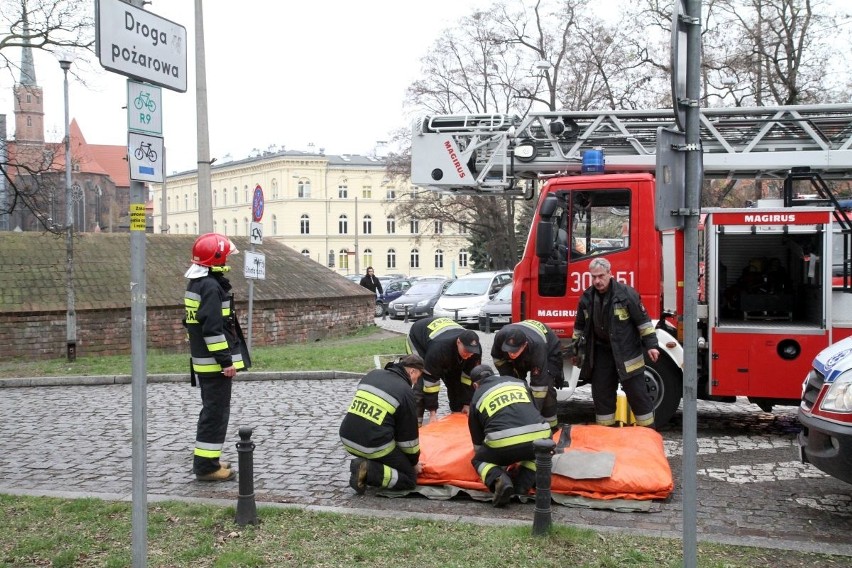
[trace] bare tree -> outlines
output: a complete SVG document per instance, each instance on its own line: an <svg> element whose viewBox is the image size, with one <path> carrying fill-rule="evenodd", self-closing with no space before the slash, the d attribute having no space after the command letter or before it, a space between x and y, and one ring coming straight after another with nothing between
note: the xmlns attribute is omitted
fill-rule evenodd
<svg viewBox="0 0 852 568"><path fill-rule="evenodd" d="M73 53L80 63L87 60L94 46L94 24L91 6L74 0L0 0L0 73L8 75L11 83L17 83L23 71L21 64L24 48L55 53ZM45 230L56 232L63 231L56 223L56 206L61 174L57 169L57 158L49 145L17 147L0 155L0 175L5 180L6 191L5 199L0 202L0 215L8 215L20 208L30 211Z"/></svg>

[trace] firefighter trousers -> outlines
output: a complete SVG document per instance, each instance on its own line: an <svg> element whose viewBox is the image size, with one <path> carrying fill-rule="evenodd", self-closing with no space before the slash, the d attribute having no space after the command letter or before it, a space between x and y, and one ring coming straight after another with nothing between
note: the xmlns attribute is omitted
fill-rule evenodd
<svg viewBox="0 0 852 568"><path fill-rule="evenodd" d="M493 448L483 444L476 450L471 462L485 485L493 492L496 480L504 473L508 473L507 466L519 463L519 467L510 474L517 493L525 494L535 485L535 454L532 442L528 442L499 448Z"/></svg>
<svg viewBox="0 0 852 568"><path fill-rule="evenodd" d="M416 475L414 467L406 454L396 447L392 452L380 458L374 459L367 459L368 471L366 482L367 486L386 488L396 490L407 490L414 489L416 485Z"/></svg>
<svg viewBox="0 0 852 568"><path fill-rule="evenodd" d="M221 374L213 377L198 377L201 395L202 409L199 413L194 454L194 472L199 475L210 473L218 470L220 466L219 461L226 436L229 421L232 386L232 380Z"/></svg>
<svg viewBox="0 0 852 568"><path fill-rule="evenodd" d="M595 343L591 384L596 424L610 426L615 424L615 416L619 379L616 365L611 348L606 344ZM645 387L644 376L640 375L625 380L621 385L631 409L639 422L641 417L650 417L650 423L641 424L653 427L653 403Z"/></svg>

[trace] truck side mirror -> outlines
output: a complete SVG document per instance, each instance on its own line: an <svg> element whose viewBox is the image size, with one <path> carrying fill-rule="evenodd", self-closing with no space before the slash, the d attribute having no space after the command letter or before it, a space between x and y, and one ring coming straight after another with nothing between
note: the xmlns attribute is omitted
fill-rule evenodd
<svg viewBox="0 0 852 568"><path fill-rule="evenodd" d="M558 205L558 201L556 197L552 195L548 195L543 201L539 211L541 219L547 219L551 218L556 210Z"/></svg>
<svg viewBox="0 0 852 568"><path fill-rule="evenodd" d="M537 228L536 247L536 255L541 259L548 259L552 253L554 240L553 229L553 224L549 221L540 221Z"/></svg>

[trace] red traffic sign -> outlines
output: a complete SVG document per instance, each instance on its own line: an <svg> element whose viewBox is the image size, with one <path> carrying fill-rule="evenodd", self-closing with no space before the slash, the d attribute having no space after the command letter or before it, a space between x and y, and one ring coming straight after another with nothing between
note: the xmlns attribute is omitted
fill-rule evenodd
<svg viewBox="0 0 852 568"><path fill-rule="evenodd" d="M259 183L254 190L252 206L252 214L254 222L260 222L262 218L264 211L264 198L262 189Z"/></svg>

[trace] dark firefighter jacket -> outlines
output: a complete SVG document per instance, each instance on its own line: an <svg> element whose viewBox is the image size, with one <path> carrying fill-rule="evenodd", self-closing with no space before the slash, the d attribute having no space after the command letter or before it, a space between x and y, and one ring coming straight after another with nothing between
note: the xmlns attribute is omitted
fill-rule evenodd
<svg viewBox="0 0 852 568"><path fill-rule="evenodd" d="M484 444L492 448L502 448L531 442L537 439L545 439L551 437L551 427L542 417L539 411L533 404L531 392L523 380L506 376L492 375L482 380L475 391L471 403L468 421L471 438L475 450Z"/></svg>
<svg viewBox="0 0 852 568"><path fill-rule="evenodd" d="M561 343L559 337L549 327L535 320L525 320L521 322L504 326L494 337L491 355L498 373L524 379L529 371L531 384L539 384L538 377L548 372L548 366L554 374L554 382L561 382L563 361ZM513 360L502 349L502 345L511 329L520 329L524 334L527 341L527 346L521 354Z"/></svg>
<svg viewBox="0 0 852 568"><path fill-rule="evenodd" d="M184 323L189 334L192 370L195 374L204 377L217 376L223 369L232 365L239 371L250 367L250 360L234 310L234 305L230 282L220 274L211 271L207 276L189 280L184 300L186 313Z"/></svg>
<svg viewBox="0 0 852 568"><path fill-rule="evenodd" d="M643 374L645 365L644 358L644 350L658 347L658 340L652 323L638 293L632 287L617 281L613 278L610 283L612 296L610 305L609 340L620 381L623 382L629 378ZM585 338L586 351L581 370L581 378L587 379L591 377L595 345L595 333L592 328L593 324L592 310L594 295L599 293L591 286L583 294L579 302L573 335L574 345L578 345Z"/></svg>
<svg viewBox="0 0 852 568"><path fill-rule="evenodd" d="M378 459L390 453L397 447L406 454L413 466L418 462L420 452L416 403L406 370L397 363L389 363L382 369L373 370L366 374L359 384L355 395L341 424L339 432L342 443L350 453L369 459Z"/></svg>
<svg viewBox="0 0 852 568"><path fill-rule="evenodd" d="M424 408L428 411L437 411L439 402L440 381L461 383L467 395L465 400L461 401L463 405L468 405L474 389L468 373L481 362L481 355L475 355L465 360L458 353L457 339L466 329L452 319L441 317L433 317L419 320L413 324L410 330L409 337L417 352L423 357L426 373L423 377L424 383Z"/></svg>

